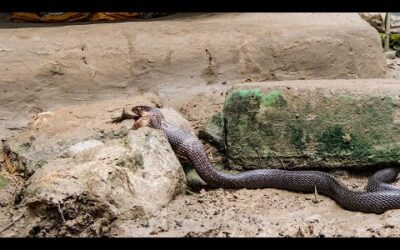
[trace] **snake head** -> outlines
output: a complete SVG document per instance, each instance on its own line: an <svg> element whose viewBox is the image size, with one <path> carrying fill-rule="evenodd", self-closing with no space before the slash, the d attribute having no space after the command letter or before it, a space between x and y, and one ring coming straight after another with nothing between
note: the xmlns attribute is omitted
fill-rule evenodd
<svg viewBox="0 0 400 250"><path fill-rule="evenodd" d="M162 114L158 108L148 106L138 105L140 106L135 106L132 108L132 112L137 115L140 116L135 121L134 127L137 129L138 128L146 126L157 129L161 129L161 122L164 118Z"/></svg>

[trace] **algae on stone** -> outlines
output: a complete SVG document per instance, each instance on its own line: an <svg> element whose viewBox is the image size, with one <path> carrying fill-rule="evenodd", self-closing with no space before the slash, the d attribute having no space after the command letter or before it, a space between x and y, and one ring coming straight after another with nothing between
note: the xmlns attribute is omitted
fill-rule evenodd
<svg viewBox="0 0 400 250"><path fill-rule="evenodd" d="M226 99L223 114L225 123L226 149L230 164L241 165L244 169L265 168L328 167L376 165L394 163L400 159L400 133L398 124L394 122L395 112L399 110L393 96L387 95L357 95L350 93L331 93L321 88L301 92L281 86L264 90L255 87L246 89L234 89L230 91Z"/></svg>

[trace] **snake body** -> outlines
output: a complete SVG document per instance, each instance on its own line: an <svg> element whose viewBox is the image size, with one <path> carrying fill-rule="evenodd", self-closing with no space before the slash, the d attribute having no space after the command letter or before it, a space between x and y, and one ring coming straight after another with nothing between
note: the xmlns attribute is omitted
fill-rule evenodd
<svg viewBox="0 0 400 250"><path fill-rule="evenodd" d="M229 189L238 189L243 188L252 189L273 188L306 193L314 193L316 188L318 192L331 198L336 201L339 205L348 210L379 214L391 209L395 209L400 208L400 189L393 185L388 184L395 180L399 172L398 168L389 168L381 170L375 173L369 180L365 191L355 191L348 188L341 182L332 175L324 172L307 170L303 171L295 170L265 169L250 170L236 174L229 174L215 169L212 165L200 140L191 133L183 129L175 127L167 122L166 122L159 109L146 106L137 106L132 109L137 114L142 116L146 112L150 117L148 126L163 130L176 154L187 157L192 163L195 170L202 180L211 186Z"/></svg>

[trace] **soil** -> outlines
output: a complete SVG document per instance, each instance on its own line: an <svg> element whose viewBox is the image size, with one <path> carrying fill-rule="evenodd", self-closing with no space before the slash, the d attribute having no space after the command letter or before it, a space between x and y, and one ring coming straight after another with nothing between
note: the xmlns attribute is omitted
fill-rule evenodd
<svg viewBox="0 0 400 250"><path fill-rule="evenodd" d="M181 237L396 237L400 236L400 229L398 225L400 210L389 211L381 215L369 214L347 211L338 206L335 202L325 196L318 196L316 201L314 194L303 194L274 189L252 190L226 190L218 189L208 191L202 190L198 193L179 196L154 217L144 217L136 220L116 221L115 225L111 231L111 235L117 236L166 237L176 236ZM366 183L367 177L343 172L336 172L335 176L342 180L345 184L355 189L361 190Z"/></svg>

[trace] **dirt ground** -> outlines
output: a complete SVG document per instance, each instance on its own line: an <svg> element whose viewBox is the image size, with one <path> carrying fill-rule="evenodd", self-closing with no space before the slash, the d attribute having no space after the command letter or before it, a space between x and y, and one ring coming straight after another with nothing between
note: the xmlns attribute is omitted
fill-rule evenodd
<svg viewBox="0 0 400 250"><path fill-rule="evenodd" d="M400 236L399 219L400 211L389 211L381 215L359 213L347 211L338 206L335 202L325 196L318 196L316 201L314 194L302 194L273 189L255 190L225 190L220 189L206 191L202 190L198 193L179 196L173 201L156 216L124 221L117 221L111 232L113 236L144 236L169 237L173 236L186 237L396 237ZM355 189L362 189L366 183L367 177L343 172L336 172L335 176L342 180L345 184Z"/></svg>

